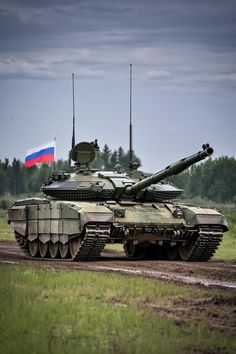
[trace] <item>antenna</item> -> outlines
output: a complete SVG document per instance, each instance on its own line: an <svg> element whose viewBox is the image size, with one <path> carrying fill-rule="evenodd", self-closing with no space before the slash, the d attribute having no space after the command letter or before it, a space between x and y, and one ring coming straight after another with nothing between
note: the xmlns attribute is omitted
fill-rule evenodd
<svg viewBox="0 0 236 354"><path fill-rule="evenodd" d="M73 107L73 114L72 131L72 139L71 150L72 152L72 150L75 146L75 109L74 92L74 73L72 73L72 91ZM71 153L71 151L69 154L69 169L71 165Z"/></svg>
<svg viewBox="0 0 236 354"><path fill-rule="evenodd" d="M74 73L72 73L72 88L73 104L73 123L72 138L72 149L74 148L75 144L75 108L74 93Z"/></svg>
<svg viewBox="0 0 236 354"><path fill-rule="evenodd" d="M129 167L130 171L132 170L133 166L133 149L132 132L132 64L130 64L130 113L129 130Z"/></svg>

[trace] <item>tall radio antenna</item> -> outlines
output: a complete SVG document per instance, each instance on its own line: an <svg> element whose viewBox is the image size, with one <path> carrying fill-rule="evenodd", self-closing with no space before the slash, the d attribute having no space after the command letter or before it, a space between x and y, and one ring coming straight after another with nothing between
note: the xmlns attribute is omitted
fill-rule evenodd
<svg viewBox="0 0 236 354"><path fill-rule="evenodd" d="M129 129L129 167L130 171L132 170L133 166L133 147L132 124L132 64L130 64L130 112Z"/></svg>
<svg viewBox="0 0 236 354"><path fill-rule="evenodd" d="M72 73L72 89L73 105L73 123L72 138L72 144L71 148L73 149L75 145L75 107L74 92L74 73Z"/></svg>
<svg viewBox="0 0 236 354"><path fill-rule="evenodd" d="M72 91L73 113L72 131L72 137L71 150L72 151L73 147L74 149L75 143L75 108L74 91L74 73L72 73ZM71 152L69 154L69 169L71 165Z"/></svg>

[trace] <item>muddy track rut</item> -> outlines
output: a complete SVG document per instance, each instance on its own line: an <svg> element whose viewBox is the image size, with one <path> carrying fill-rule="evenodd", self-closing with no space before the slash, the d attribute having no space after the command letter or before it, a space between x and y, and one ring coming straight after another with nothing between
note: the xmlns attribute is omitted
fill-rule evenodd
<svg viewBox="0 0 236 354"><path fill-rule="evenodd" d="M205 286L214 286L218 287L236 289L236 262L216 261L212 260L207 262L189 262L177 261L173 262L169 261L135 261L127 259L124 253L106 248L99 260L87 262L75 262L45 259L46 260L28 258L23 255L17 244L13 241L0 241L0 263L11 264L16 264L35 265L46 268L99 271L120 273L132 276L137 276L162 279L190 284L197 284Z"/></svg>

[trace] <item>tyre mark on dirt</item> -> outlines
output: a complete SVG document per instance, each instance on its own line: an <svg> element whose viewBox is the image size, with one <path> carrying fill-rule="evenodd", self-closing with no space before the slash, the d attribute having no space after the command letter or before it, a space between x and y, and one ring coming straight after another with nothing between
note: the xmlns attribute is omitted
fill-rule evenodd
<svg viewBox="0 0 236 354"><path fill-rule="evenodd" d="M28 258L22 254L17 244L13 241L0 241L0 264L19 265L27 265L58 269L75 270L81 270L109 272L114 272L131 276L135 276L153 278L184 283L192 285L201 285L207 287L211 286L232 289L236 289L236 279L235 262L214 261L189 263L191 262L149 261L132 261L126 258L123 252L106 249L99 260L92 262L70 262L70 261L43 259L45 260Z"/></svg>
<svg viewBox="0 0 236 354"><path fill-rule="evenodd" d="M236 289L236 281L235 283L229 282L225 282L218 280L213 280L201 278L197 278L193 277L179 275L171 273L155 271L134 269L106 267L102 266L93 266L88 268L107 272L117 272L122 274L139 276L144 277L158 278L159 279L178 282L195 285L211 286L227 288Z"/></svg>

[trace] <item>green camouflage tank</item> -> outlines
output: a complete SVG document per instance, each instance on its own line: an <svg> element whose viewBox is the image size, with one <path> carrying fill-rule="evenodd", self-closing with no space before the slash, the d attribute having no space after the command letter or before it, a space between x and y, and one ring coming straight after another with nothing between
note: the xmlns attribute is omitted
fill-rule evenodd
<svg viewBox="0 0 236 354"><path fill-rule="evenodd" d="M71 153L71 157L76 163L77 167L75 171L70 173L60 172L54 172L46 181L42 188L45 197L19 200L8 210L8 221L14 230L16 239L23 252L29 257L70 259L74 261L84 261L97 259L107 243L122 243L127 257L134 259L167 259L172 260L181 259L185 261L206 261L210 259L220 244L224 232L229 230L224 216L216 210L182 204L175 201L182 191L163 182L167 177L181 173L190 166L213 154L213 149L207 144L203 145L203 149L195 154L170 165L161 171L144 178L142 174L135 170L130 174L110 171L96 170L91 169L89 165L94 159L98 147L96 141L92 143L83 142L75 146Z"/></svg>

